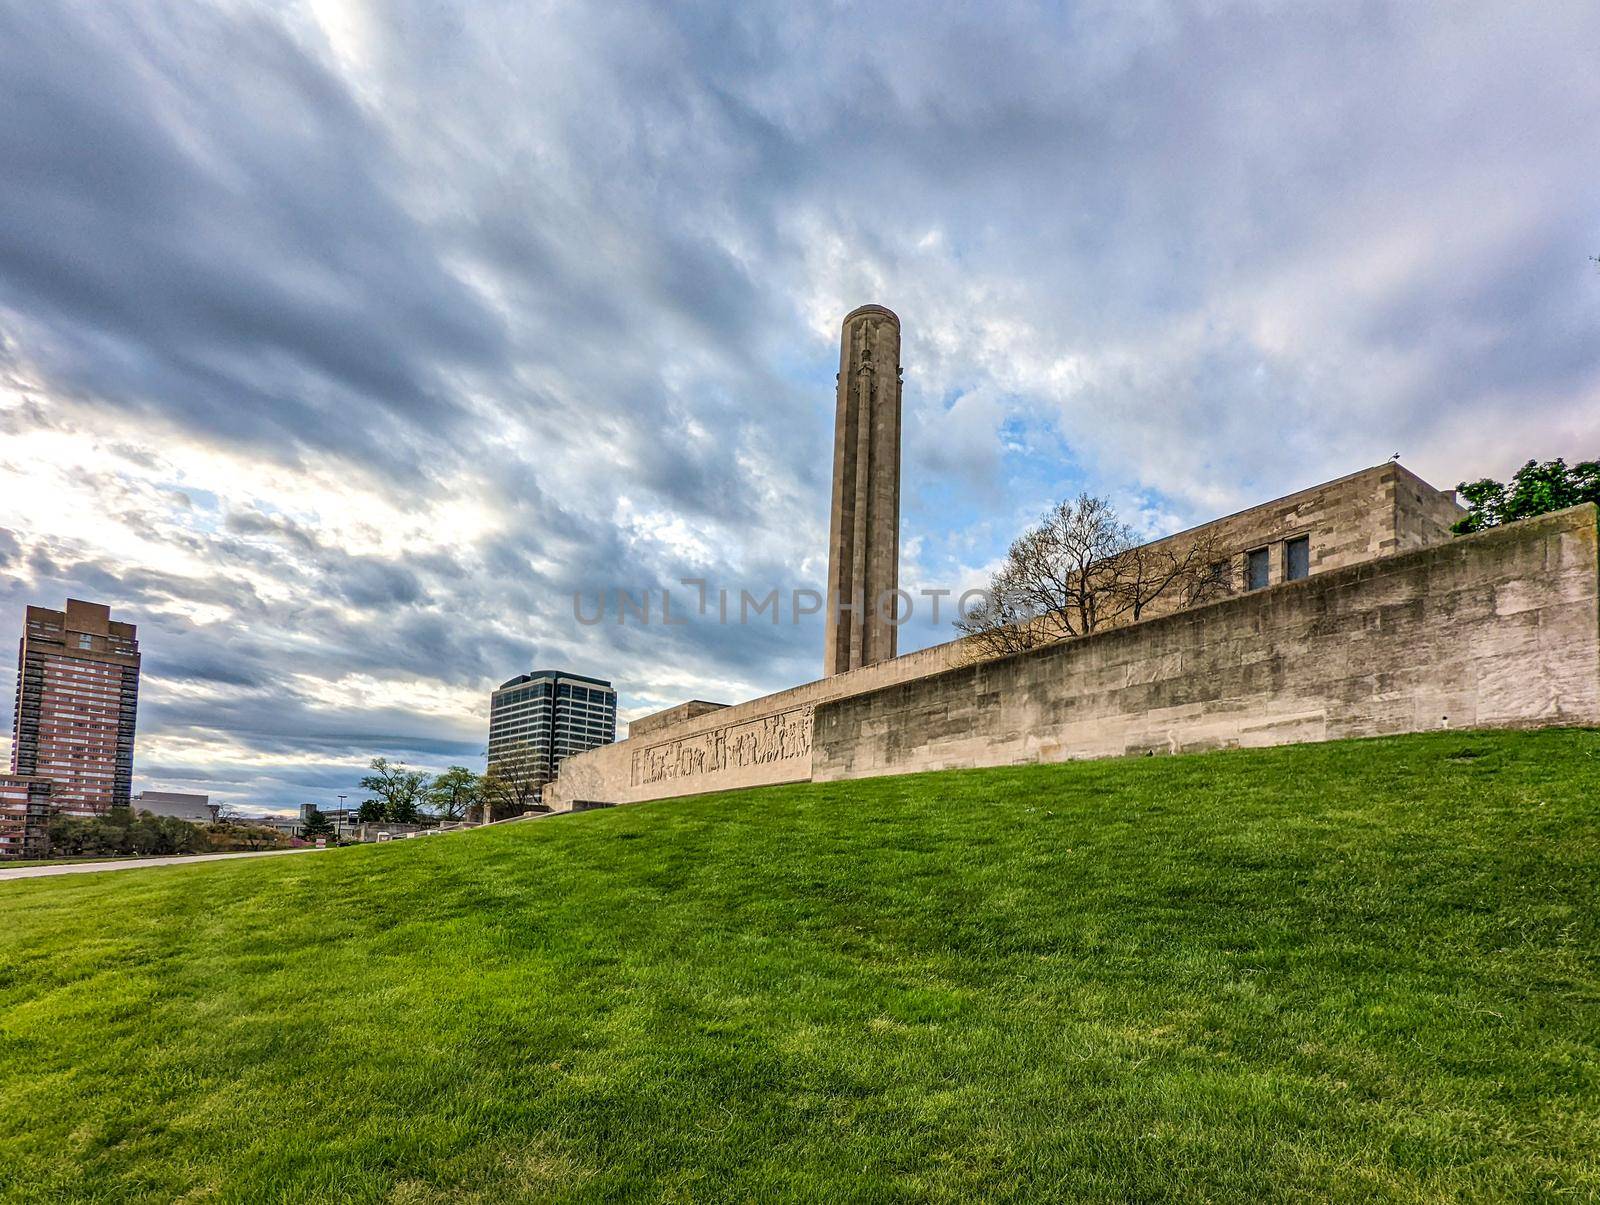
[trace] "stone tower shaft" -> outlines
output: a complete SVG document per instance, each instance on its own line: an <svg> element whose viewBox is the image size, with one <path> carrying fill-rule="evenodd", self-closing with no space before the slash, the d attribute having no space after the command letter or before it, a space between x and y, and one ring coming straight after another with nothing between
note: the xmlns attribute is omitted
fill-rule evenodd
<svg viewBox="0 0 1600 1205"><path fill-rule="evenodd" d="M896 315L882 306L866 304L844 318L837 391L824 668L825 677L895 657L898 631L894 621L898 583L901 423L900 323Z"/></svg>

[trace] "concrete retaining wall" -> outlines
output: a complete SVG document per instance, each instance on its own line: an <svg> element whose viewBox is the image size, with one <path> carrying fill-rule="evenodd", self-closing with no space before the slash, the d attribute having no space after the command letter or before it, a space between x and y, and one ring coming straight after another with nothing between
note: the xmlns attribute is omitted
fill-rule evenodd
<svg viewBox="0 0 1600 1205"><path fill-rule="evenodd" d="M1585 506L1439 546L1374 560L1136 625L818 705L811 772L817 780L1086 757L1289 743L1459 727L1600 724L1600 587L1594 506Z"/></svg>

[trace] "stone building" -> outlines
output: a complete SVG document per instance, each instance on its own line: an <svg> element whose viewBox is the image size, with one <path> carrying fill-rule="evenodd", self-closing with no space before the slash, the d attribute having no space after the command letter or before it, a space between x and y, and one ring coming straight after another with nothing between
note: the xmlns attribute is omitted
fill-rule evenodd
<svg viewBox="0 0 1600 1205"><path fill-rule="evenodd" d="M806 774L815 781L963 767L1286 744L1448 729L1600 725L1600 562L1595 507L1588 504L1454 540L1381 555L1117 629L835 700L817 708Z"/></svg>
<svg viewBox="0 0 1600 1205"><path fill-rule="evenodd" d="M569 757L543 799L557 810L789 782L1086 757L1284 743L1454 727L1600 723L1600 563L1594 506L1587 506L1463 538L1450 531L1464 512L1453 496L1389 461L1169 536L1153 546L1205 547L1233 588L1225 598L1182 609L1166 598L1122 626L996 658L961 640L895 657L893 638L830 621L822 679L729 707L695 701L634 721L627 740ZM829 585L851 595L898 585L899 323L886 309L864 306L846 318L838 396Z"/></svg>
<svg viewBox="0 0 1600 1205"><path fill-rule="evenodd" d="M1396 462L1386 462L1154 541L1147 548L1183 550L1205 541L1221 552L1228 565L1224 576L1230 593L1249 592L1394 553L1453 541L1452 525L1466 514L1451 490L1439 490ZM1144 614L1147 619L1176 610L1180 602L1174 597L1159 598Z"/></svg>
<svg viewBox="0 0 1600 1205"><path fill-rule="evenodd" d="M629 723L629 739L726 709L730 705L702 700L691 700L635 720Z"/></svg>
<svg viewBox="0 0 1600 1205"><path fill-rule="evenodd" d="M570 759L544 798L558 808L574 800L622 802L811 778L814 729L818 713L851 698L904 690L919 682L951 683L953 673L971 669L975 654L958 639L732 706L685 704L632 722L627 740ZM1471 546L1471 542L1452 535L1449 528L1463 513L1450 491L1438 490L1398 463L1386 462L1167 537L1171 541L1210 539L1225 548L1237 593L1198 610L1234 607L1242 615L1248 600L1409 554ZM1229 703L1218 713L1216 743L1260 743L1251 715L1267 707L1266 699ZM1151 715L1146 730L1105 719L1106 730L1126 730L1128 747L1171 746L1159 715ZM1165 662L1128 673L1159 674L1201 664L1200 648L1168 647ZM1123 630L1139 632L1168 617L1158 605L1140 622ZM1108 631L1065 643L1089 645L1116 634ZM1102 741L1065 756L1107 753ZM1270 650L1242 650L1228 645L1254 662ZM967 704L947 698L942 705L964 711Z"/></svg>

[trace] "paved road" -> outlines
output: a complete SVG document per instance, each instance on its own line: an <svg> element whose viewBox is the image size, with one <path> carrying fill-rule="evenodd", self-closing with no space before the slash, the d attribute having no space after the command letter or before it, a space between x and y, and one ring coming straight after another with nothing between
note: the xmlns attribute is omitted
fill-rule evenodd
<svg viewBox="0 0 1600 1205"><path fill-rule="evenodd" d="M312 847L299 849L126 859L98 862L81 862L7 868L0 864L0 881L27 878L189 864L211 861L244 858L253 858L319 852Z"/></svg>

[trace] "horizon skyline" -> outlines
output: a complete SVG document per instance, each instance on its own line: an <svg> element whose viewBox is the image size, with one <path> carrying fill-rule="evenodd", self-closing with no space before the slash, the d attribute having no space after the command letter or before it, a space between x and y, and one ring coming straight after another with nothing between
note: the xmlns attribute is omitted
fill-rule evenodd
<svg viewBox="0 0 1600 1205"><path fill-rule="evenodd" d="M1158 536L1384 461L1392 453L1436 487L1509 474L1527 459L1600 457L1600 185L1577 148L1600 126L1600 84L1585 51L1600 41L1600 11L1574 1L1508 17L1490 6L1255 9L1070 6L1055 12L936 5L902 28L881 8L867 38L850 10L491 13L469 23L449 4L380 11L357 0L187 5L135 0L115 7L45 4L1 10L0 347L0 641L15 649L25 604L93 598L138 625L144 656L135 789L192 790L279 810L351 793L369 757L482 768L493 684L546 663L614 682L625 721L694 698L738 701L821 675L822 624L580 625L568 602L578 588L699 578L765 591L823 586L839 322L860 304L887 305L903 322L904 406L900 578L910 588L980 584L1025 524L1080 489L1109 498L1144 537ZM949 624L901 629L902 653L949 638Z"/></svg>
<svg viewBox="0 0 1600 1205"><path fill-rule="evenodd" d="M564 669L538 668L531 667L514 675L510 678L490 688L489 697L492 704L494 695L532 676L554 675L577 678L609 688L612 683L596 674L588 674ZM309 803L320 805L315 799L301 799L296 802L285 802L274 804L257 804L230 794L226 797L229 801L222 806L239 809L248 814L253 807L259 814L283 816L291 815L303 805ZM1277 499L1262 499L1254 505L1270 505L1301 494L1308 494L1323 486L1354 477L1375 468L1379 468L1386 464L1392 464L1408 473L1413 472L1395 458L1348 473L1324 483L1315 483L1293 491ZM623 708L619 702L617 709L618 719L625 725L631 725L631 720L642 720L662 710L669 709L678 704L669 704L667 708L654 708L647 710L635 708L631 719L622 719ZM487 708L484 715L484 725L486 730L485 751L472 760L483 761L487 767L487 749L488 737L487 732L490 722L490 713ZM423 767L410 767L426 769L430 775L438 773L449 767L444 762L436 765ZM135 743L134 784L137 788L141 784L138 772L137 738ZM164 791L176 789L168 785L147 785L143 786L142 790ZM919 646L915 649L901 650L905 653L918 651L946 641L936 640ZM747 623L759 623L763 621L758 613L756 620L743 618L733 621L742 626ZM9 742L0 735L0 754L5 754L9 749ZM355 786L345 784L344 796L360 793ZM624 622L625 614L619 604L616 621L619 626ZM1187 529L1182 529L1176 532L1168 532L1154 538L1162 538L1173 535L1182 535ZM1218 516L1204 522L1221 521L1235 516L1231 514ZM210 780L191 780L189 786L205 785ZM632 731L613 738L618 741L626 740ZM334 791L336 800L339 796L339 785L327 789ZM805 681L818 680L828 675L819 672L816 679L808 679ZM708 584L702 581L697 583L704 592ZM953 642L961 637L957 634L949 637L949 642ZM940 595L949 594L949 591L938 590L932 592ZM573 606L576 612L578 605L575 597ZM95 600L75 600L82 602L88 602L92 604ZM361 770L367 769L366 763L362 762ZM336 809L340 806L336 803L329 806ZM693 699L685 699L677 702L696 701ZM1456 487L1441 487L1453 491ZM938 610L936 604L933 609L936 615ZM804 683L787 683L791 686ZM741 699L729 702L738 702L747 701ZM806 592L806 588L801 587L800 592ZM980 588L973 593L983 593ZM790 621L798 624L798 618ZM210 792L204 792L209 798ZM926 589L921 593L928 594ZM473 769L477 772L477 768L472 765ZM722 626L727 626L725 620ZM663 626L673 626L667 623ZM12 671L14 677L17 671ZM68 602L75 601L69 598ZM137 628L136 621L133 626ZM778 613L781 614L781 606ZM360 769L357 773L359 778Z"/></svg>

